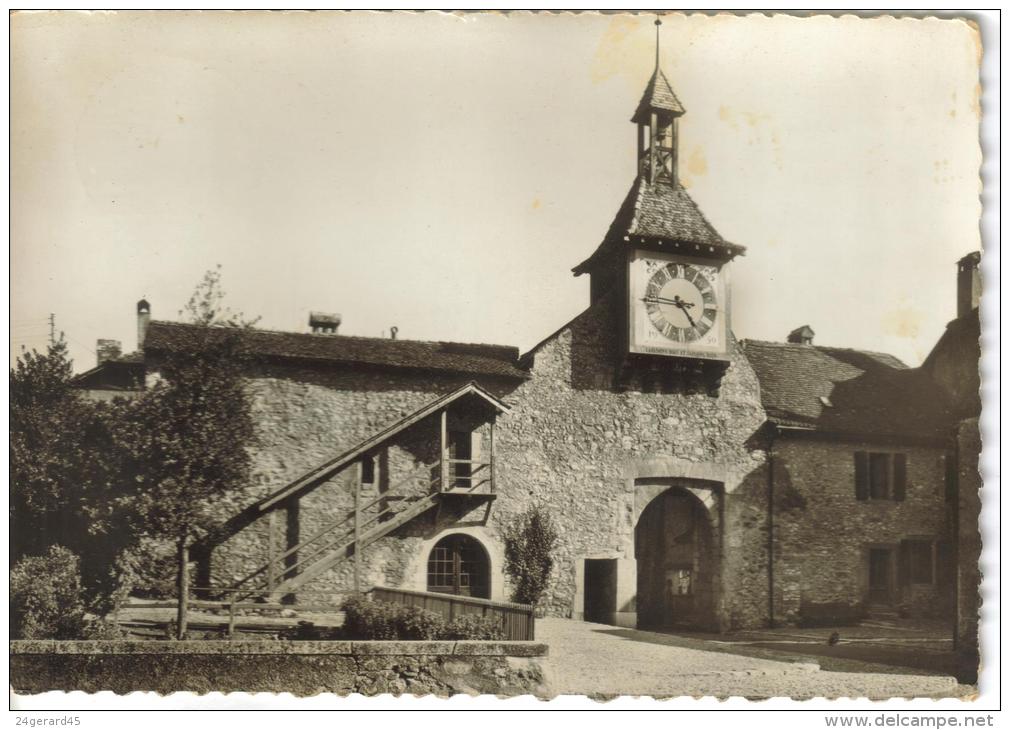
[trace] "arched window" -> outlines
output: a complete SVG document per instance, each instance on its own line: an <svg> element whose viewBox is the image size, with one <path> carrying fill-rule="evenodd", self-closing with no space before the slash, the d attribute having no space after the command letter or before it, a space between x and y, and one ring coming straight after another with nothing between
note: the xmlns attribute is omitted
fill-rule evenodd
<svg viewBox="0 0 1010 730"><path fill-rule="evenodd" d="M434 547L429 555L427 571L427 591L484 598L490 598L490 574L489 559L484 547L475 539L465 534L454 534L441 539Z"/></svg>

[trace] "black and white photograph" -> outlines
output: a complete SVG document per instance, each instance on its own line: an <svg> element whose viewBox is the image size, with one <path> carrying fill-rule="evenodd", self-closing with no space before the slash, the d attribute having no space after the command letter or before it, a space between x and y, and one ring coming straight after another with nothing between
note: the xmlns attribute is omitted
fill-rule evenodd
<svg viewBox="0 0 1010 730"><path fill-rule="evenodd" d="M107 708L162 709L181 696L206 709L238 692L230 706L344 708L437 707L477 696L483 708L617 707L635 697L688 711L713 698L743 709L873 707L871 700L978 714L981 685L998 692L998 646L980 643L980 624L998 632L998 532L983 535L979 519L998 519L998 475L979 461L998 448L998 431L980 426L998 405L998 372L980 376L980 359L998 349L998 243L980 229L990 183L983 180L983 32L970 16L687 11L120 11L17 11L10 14L9 680L11 709Z"/></svg>

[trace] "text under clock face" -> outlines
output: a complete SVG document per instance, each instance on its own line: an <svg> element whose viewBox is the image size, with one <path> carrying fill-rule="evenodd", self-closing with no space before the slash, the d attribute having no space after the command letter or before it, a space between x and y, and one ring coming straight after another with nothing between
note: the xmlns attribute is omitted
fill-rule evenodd
<svg viewBox="0 0 1010 730"><path fill-rule="evenodd" d="M705 336L715 324L718 316L718 305L715 289L704 273L694 266L688 264L670 263L657 270L649 279L643 299L649 319L656 330L666 338L674 342L693 342Z"/></svg>

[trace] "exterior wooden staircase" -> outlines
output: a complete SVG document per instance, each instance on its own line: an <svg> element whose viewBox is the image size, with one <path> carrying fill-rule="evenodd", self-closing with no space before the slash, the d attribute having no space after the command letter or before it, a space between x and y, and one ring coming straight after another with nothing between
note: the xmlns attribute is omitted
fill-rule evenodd
<svg viewBox="0 0 1010 730"><path fill-rule="evenodd" d="M372 543L437 506L445 495L467 495L489 500L494 498L493 443L494 426L491 420L491 450L488 462L449 458L446 430L446 412L461 398L479 397L497 413L508 412L504 404L473 383L436 399L424 407L361 442L337 457L309 471L250 508L254 514L262 514L280 507L285 501L320 485L346 469L354 469L354 509L339 519L328 524L284 552L270 557L267 562L231 586L234 600L265 596L268 602L277 602L347 559L355 560L355 589L360 591L360 562L363 549ZM434 463L420 464L392 486L365 503L362 498L361 458L390 441L407 428L433 415L439 416L440 459Z"/></svg>

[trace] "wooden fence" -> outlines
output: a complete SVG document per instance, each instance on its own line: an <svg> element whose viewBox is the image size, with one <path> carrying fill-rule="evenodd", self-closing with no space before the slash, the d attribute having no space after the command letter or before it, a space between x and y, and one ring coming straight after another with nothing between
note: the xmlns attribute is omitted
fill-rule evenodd
<svg viewBox="0 0 1010 730"><path fill-rule="evenodd" d="M532 641L534 637L534 614L532 606L442 593L414 591L375 586L370 592L373 600L420 607L438 614L449 621L460 615L468 614L500 618L506 641Z"/></svg>

